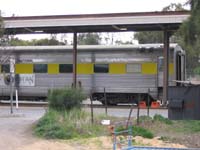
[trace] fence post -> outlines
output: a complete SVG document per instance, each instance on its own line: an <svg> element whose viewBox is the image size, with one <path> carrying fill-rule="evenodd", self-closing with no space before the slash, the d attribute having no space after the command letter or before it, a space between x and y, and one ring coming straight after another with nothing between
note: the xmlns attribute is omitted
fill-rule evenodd
<svg viewBox="0 0 200 150"><path fill-rule="evenodd" d="M93 108L93 102L92 95L92 91L90 94L90 99L91 105L90 109L91 107L91 122L93 125L94 121Z"/></svg>
<svg viewBox="0 0 200 150"><path fill-rule="evenodd" d="M139 118L140 114L139 116L140 110L140 103L141 95L139 93L138 99L138 103L137 116L137 125L139 125Z"/></svg>
<svg viewBox="0 0 200 150"><path fill-rule="evenodd" d="M129 114L129 115L127 122L126 127L127 129L130 121L130 120L133 108L134 108L134 105L132 103L131 108Z"/></svg>
<svg viewBox="0 0 200 150"><path fill-rule="evenodd" d="M149 118L149 111L150 99L149 95L150 91L149 87L148 89L148 93L147 104L147 115Z"/></svg>
<svg viewBox="0 0 200 150"><path fill-rule="evenodd" d="M18 102L18 90L16 88L15 92L16 102L16 109L20 108L19 107Z"/></svg>
<svg viewBox="0 0 200 150"><path fill-rule="evenodd" d="M107 104L106 91L106 90L104 86L104 94L105 106L105 112L107 116Z"/></svg>

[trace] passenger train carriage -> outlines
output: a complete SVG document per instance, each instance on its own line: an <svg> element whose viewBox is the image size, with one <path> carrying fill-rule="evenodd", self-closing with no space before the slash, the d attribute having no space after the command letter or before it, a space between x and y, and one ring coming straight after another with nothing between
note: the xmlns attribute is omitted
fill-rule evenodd
<svg viewBox="0 0 200 150"><path fill-rule="evenodd" d="M143 44L141 45L101 46L103 45L78 46L77 65L77 80L85 92L92 95L93 100L97 100L104 103L104 89L105 91L108 104L127 103L137 102L139 94L141 99L146 100L149 94L151 100L162 99L163 79L163 44ZM1 98L8 98L10 93L10 88L6 78L8 76L10 69L9 62L9 58L15 59L15 88L18 89L20 99L21 98L39 98L37 99L45 98L49 89L59 88L68 86L71 87L73 80L73 65L72 46L19 46L15 47L1 47L1 59L0 94ZM185 52L176 44L170 44L169 77L169 85L174 87L177 83L171 81L176 80L185 80Z"/></svg>

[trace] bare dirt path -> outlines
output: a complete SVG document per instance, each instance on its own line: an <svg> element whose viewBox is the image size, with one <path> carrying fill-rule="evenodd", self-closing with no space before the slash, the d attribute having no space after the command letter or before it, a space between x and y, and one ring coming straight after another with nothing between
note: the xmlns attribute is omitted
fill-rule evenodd
<svg viewBox="0 0 200 150"><path fill-rule="evenodd" d="M109 137L105 137L99 140L92 139L86 140L73 141L51 140L46 140L38 138L33 135L32 130L33 125L45 112L45 108L33 108L27 107L21 108L18 110L14 109L14 114L10 115L10 108L8 107L4 107L0 106L0 149L5 150L87 150L89 149L98 150L102 149L102 144L106 141L110 140L109 144L104 144L104 148L103 149L112 149L111 139Z"/></svg>
<svg viewBox="0 0 200 150"><path fill-rule="evenodd" d="M45 110L46 109L36 108L21 108L18 110L14 109L14 112L11 116L10 112L10 108L8 107L0 107L0 145L1 149L8 150L15 150L22 146L33 142L37 140L33 137L31 132L32 124L44 114Z"/></svg>
<svg viewBox="0 0 200 150"><path fill-rule="evenodd" d="M38 138L35 137L32 132L32 127L35 122L45 113L45 108L37 108L27 107L21 108L18 110L14 110L14 114L12 116L10 113L10 108L8 107L4 107L0 106L0 149L5 150L90 150L88 149L97 150L111 150L112 148L112 141L111 137L98 137L89 139L77 140L62 140L46 140ZM160 143L159 145L155 145L160 142L162 141L157 141L157 139L153 139L153 141L144 140L143 138L139 137L134 140L138 143L145 143L148 145L152 143L157 143L153 146L159 146L178 147L184 147L184 145L181 145L177 144L173 145L170 143Z"/></svg>

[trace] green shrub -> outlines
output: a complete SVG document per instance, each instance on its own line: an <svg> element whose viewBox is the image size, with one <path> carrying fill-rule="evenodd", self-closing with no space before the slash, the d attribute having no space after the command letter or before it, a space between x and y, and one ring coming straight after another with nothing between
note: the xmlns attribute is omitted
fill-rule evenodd
<svg viewBox="0 0 200 150"><path fill-rule="evenodd" d="M61 89L55 89L48 92L48 96L47 98L49 102L49 106L52 110L53 109L60 111L65 110L69 110L75 107L80 109L82 101L87 97L83 94L83 93L81 89L65 88Z"/></svg>
<svg viewBox="0 0 200 150"><path fill-rule="evenodd" d="M173 122L167 118L163 117L162 115L156 114L155 116L154 114L153 120L156 121L162 122L169 125L173 124Z"/></svg>

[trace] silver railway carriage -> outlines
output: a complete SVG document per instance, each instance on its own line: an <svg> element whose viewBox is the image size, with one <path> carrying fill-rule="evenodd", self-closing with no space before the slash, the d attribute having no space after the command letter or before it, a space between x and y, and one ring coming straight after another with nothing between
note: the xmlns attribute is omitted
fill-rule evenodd
<svg viewBox="0 0 200 150"><path fill-rule="evenodd" d="M150 96L151 100L162 99L163 79L163 44L141 44L143 45L104 46L100 45L86 46L78 46L77 67L77 77L78 85L81 86L86 93L91 93L93 99L104 103L104 90L105 90L108 103L111 104L137 102L139 94L141 99L146 100L148 95ZM19 46L15 47L1 47L1 59L0 92L1 98L9 98L10 91L8 74L10 70L9 59L11 58L15 60L15 88L18 90L20 98L39 98L37 99L45 98L49 89L59 88L68 86L71 87L73 81L72 46ZM171 81L174 80L185 80L185 54L181 47L176 44L170 44L169 77L169 85L174 87L177 83Z"/></svg>

